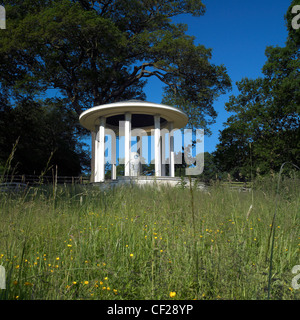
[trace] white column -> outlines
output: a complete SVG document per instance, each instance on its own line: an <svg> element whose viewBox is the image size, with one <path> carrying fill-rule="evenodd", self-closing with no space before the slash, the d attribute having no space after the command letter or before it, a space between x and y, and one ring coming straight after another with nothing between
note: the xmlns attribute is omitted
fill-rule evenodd
<svg viewBox="0 0 300 320"><path fill-rule="evenodd" d="M126 176L130 176L130 162L131 144L131 113L125 113L125 155L125 162L124 167L125 165L124 175Z"/></svg>
<svg viewBox="0 0 300 320"><path fill-rule="evenodd" d="M115 180L117 175L115 174L117 173L116 168L116 135L112 135L111 138L111 159L112 157L111 166L111 179L114 180Z"/></svg>
<svg viewBox="0 0 300 320"><path fill-rule="evenodd" d="M173 130L174 128L174 124L175 123L171 122L169 124L169 173L170 177L175 177L175 165L174 148L174 134Z"/></svg>
<svg viewBox="0 0 300 320"><path fill-rule="evenodd" d="M100 117L100 121L98 133L98 144L96 152L97 154L96 158L97 162L96 161L97 172L96 174L97 182L103 182L105 179L105 132L106 118L104 117Z"/></svg>
<svg viewBox="0 0 300 320"><path fill-rule="evenodd" d="M91 143L92 149L91 166L91 175L90 182L95 182L95 163L96 145L97 141L96 140L96 130L98 130L98 128L96 128L94 132L93 130L91 133L91 139L92 139Z"/></svg>
<svg viewBox="0 0 300 320"><path fill-rule="evenodd" d="M162 135L161 136L161 176L166 176L166 167L165 162L166 164L165 155L165 133L163 131L165 130L161 130Z"/></svg>
<svg viewBox="0 0 300 320"><path fill-rule="evenodd" d="M111 178L112 180L116 180L117 176L116 164L112 164L112 166L111 171L112 169L111 174Z"/></svg>
<svg viewBox="0 0 300 320"><path fill-rule="evenodd" d="M98 182L99 180L98 176L98 172L99 152L99 125L96 125L95 128L95 132L94 149L94 182Z"/></svg>
<svg viewBox="0 0 300 320"><path fill-rule="evenodd" d="M160 177L161 175L161 148L160 129L160 117L159 115L155 115L154 118L154 144L155 162L155 176Z"/></svg>

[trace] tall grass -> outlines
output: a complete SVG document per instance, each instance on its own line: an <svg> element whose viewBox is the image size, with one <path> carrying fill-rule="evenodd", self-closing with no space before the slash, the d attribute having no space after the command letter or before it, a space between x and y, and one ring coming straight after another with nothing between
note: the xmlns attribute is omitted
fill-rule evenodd
<svg viewBox="0 0 300 320"><path fill-rule="evenodd" d="M169 292L176 292L175 299L266 299L268 295L268 274L269 270L268 249L276 192L269 184L260 183L255 186L253 193L232 191L217 184L205 192L195 189L157 188L147 187L141 189L133 186L116 188L108 191L101 191L97 187L73 185L65 186L40 186L19 194L0 193L0 263L5 267L7 277L6 290L0 290L0 299L172 299ZM270 299L300 299L299 292L291 287L293 267L299 263L299 210L300 206L299 191L299 179L282 179L281 199L278 203L272 261ZM254 204L248 218L249 205Z"/></svg>
<svg viewBox="0 0 300 320"><path fill-rule="evenodd" d="M273 257L274 247L274 243L276 231L275 225L277 212L278 199L280 194L279 189L280 191L280 181L282 172L285 165L289 164L298 169L299 170L300 168L296 165L292 163L286 162L281 165L281 167L278 176L277 189L275 203L275 208L271 226L270 236L269 238L270 240L272 236L271 245L270 262L269 269L268 288L268 300L270 297L271 288L272 270Z"/></svg>

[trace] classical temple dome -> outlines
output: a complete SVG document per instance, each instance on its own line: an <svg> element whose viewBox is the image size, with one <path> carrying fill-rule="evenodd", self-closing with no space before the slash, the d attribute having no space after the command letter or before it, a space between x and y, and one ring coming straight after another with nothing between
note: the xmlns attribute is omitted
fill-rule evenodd
<svg viewBox="0 0 300 320"><path fill-rule="evenodd" d="M107 126L109 128L119 127L119 121L124 121L126 112L132 113L132 118L131 122L132 128L141 128L147 131L154 128L154 120L153 116L157 114L160 115L161 129L167 126L168 122L173 122L175 128L181 129L188 123L188 118L186 114L178 109L170 106L137 100L128 100L130 101L125 101L102 105L96 106L85 111L80 116L80 124L91 131L94 131L96 123L100 117L105 117Z"/></svg>
<svg viewBox="0 0 300 320"><path fill-rule="evenodd" d="M160 177L165 176L165 166L162 162L162 146L161 129L168 129L170 133L169 136L169 177L175 177L174 158L174 129L180 129L186 126L188 119L187 115L178 109L170 106L137 100L129 100L96 106L85 111L80 115L79 119L82 126L91 131L92 135L92 182L103 182L105 179L105 134L111 134L112 138L112 179L116 180L116 143L115 139L117 135L125 135L125 142L123 147L125 152L125 164L124 177L130 177L138 175L137 164L138 155L141 156L142 145L141 132L133 129L141 129L147 136L154 132L155 177ZM131 150L131 136L138 136L138 153L133 156ZM135 169L131 170L131 164L134 158ZM122 124L122 132L120 132L120 124Z"/></svg>

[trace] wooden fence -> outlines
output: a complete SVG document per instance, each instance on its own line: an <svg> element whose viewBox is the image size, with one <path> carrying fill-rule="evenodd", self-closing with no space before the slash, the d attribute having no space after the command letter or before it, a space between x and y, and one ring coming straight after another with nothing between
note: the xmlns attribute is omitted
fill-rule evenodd
<svg viewBox="0 0 300 320"><path fill-rule="evenodd" d="M25 184L29 185L46 184L55 184L53 183L62 184L86 184L90 182L90 178L89 177L79 176L48 176L28 175L6 175L2 177L0 177L0 183L8 183Z"/></svg>

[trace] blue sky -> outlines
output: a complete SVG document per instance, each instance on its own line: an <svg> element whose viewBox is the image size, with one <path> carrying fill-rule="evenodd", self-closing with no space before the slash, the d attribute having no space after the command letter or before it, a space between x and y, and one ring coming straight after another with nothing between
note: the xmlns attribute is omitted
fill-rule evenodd
<svg viewBox="0 0 300 320"><path fill-rule="evenodd" d="M196 17L189 15L180 15L172 20L177 23L184 23L188 25L188 29L187 33L196 37L195 44L201 44L208 48L212 48L212 58L211 62L217 65L224 64L232 81L233 87L231 92L222 96L214 103L214 107L218 114L215 124L211 128L213 134L209 137L205 137L205 151L213 152L218 142L219 132L223 128L223 124L229 116L224 107L230 95L237 95L238 91L235 83L245 77L254 79L262 75L261 70L266 61L265 50L267 46L284 46L287 36L287 30L284 17L292 0L202 0L206 7L206 12L204 16ZM147 101L158 103L162 100L163 86L158 80L150 79L146 87L145 92L147 96Z"/></svg>

